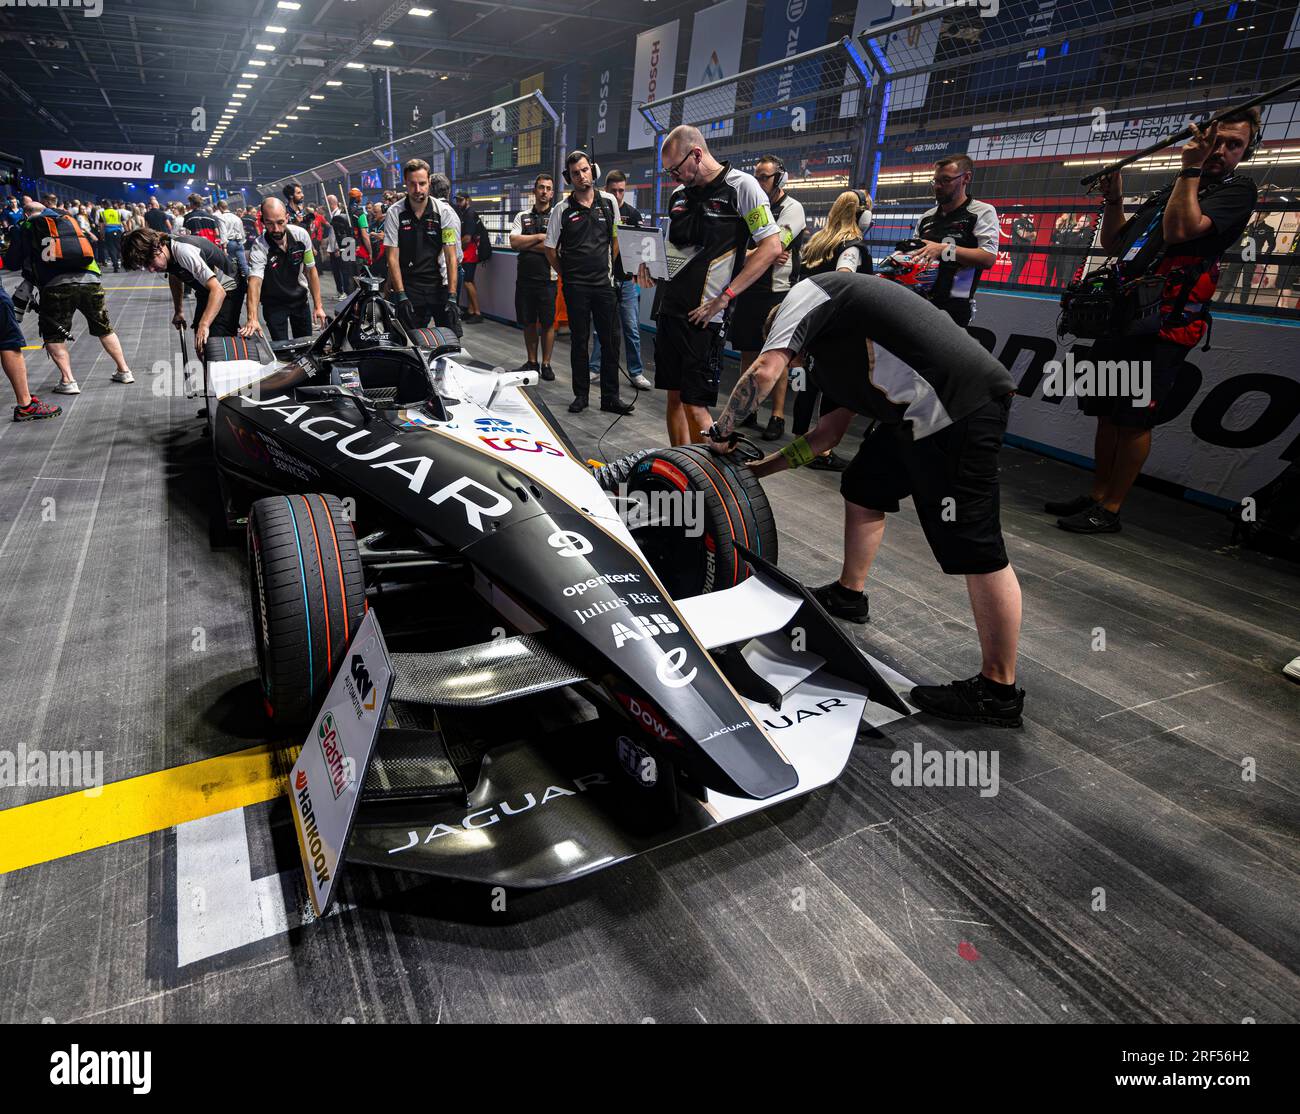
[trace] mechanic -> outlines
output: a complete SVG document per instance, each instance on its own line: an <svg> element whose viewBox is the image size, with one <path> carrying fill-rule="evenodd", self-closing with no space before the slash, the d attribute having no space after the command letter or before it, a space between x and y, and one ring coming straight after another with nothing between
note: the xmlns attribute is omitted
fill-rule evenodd
<svg viewBox="0 0 1300 1114"><path fill-rule="evenodd" d="M446 202L430 196L430 170L425 160L413 159L402 167L406 196L388 209L383 222L383 238L391 296L403 325L408 328L425 328L432 318L437 325L452 328L459 336L462 331L456 296L456 216Z"/></svg>
<svg viewBox="0 0 1300 1114"><path fill-rule="evenodd" d="M209 337L230 337L238 334L240 311L244 300L245 284L235 264L228 255L205 238L183 234L171 235L158 233L151 229L140 229L129 233L123 240L123 261L129 268L168 274L174 309L172 324L178 328L184 327L183 295L187 288L194 293L196 302L193 324L197 351L201 354Z"/></svg>
<svg viewBox="0 0 1300 1114"><path fill-rule="evenodd" d="M832 204L825 227L812 235L803 247L801 266L804 276L842 271L865 274L873 273L873 262L869 246L864 238L872 222L872 199L865 190L848 190L841 193ZM808 433L821 392L809 376L803 374L794 409L793 433L797 437ZM809 464L810 469L839 473L845 470L845 462L830 449L817 453Z"/></svg>
<svg viewBox="0 0 1300 1114"><path fill-rule="evenodd" d="M624 269L621 256L615 262L615 289L618 312L615 328L622 334L629 380L637 391L652 389L652 384L645 376L642 362L639 319L640 303L640 290L635 276ZM605 176L605 190L619 206L619 223L621 227L640 228L643 222L640 212L625 201L627 179L623 171L614 169ZM601 363L600 339L597 334L593 343L590 365L600 368ZM593 374L593 382L598 378L598 372Z"/></svg>
<svg viewBox="0 0 1300 1114"><path fill-rule="evenodd" d="M754 177L715 160L698 128L681 124L666 136L661 155L670 177L679 184L670 198L668 240L674 249L691 257L656 293L656 387L667 391L667 429L671 445L689 444L701 437L712 421L709 408L717 403L727 310L733 300L774 264L783 250L779 228L771 214L768 197ZM642 286L656 285L643 263L637 273ZM746 255L746 246L751 239L757 247Z"/></svg>
<svg viewBox="0 0 1300 1114"><path fill-rule="evenodd" d="M1025 694L1014 685L1021 612L1021 589L1008 560L1000 526L998 460L1015 384L1006 368L944 313L916 298L913 292L873 276L838 272L805 279L794 287L773 315L763 351L735 388L709 438L712 451L725 452L734 445L733 432L792 364L801 363L838 408L824 413L814 432L751 466L759 477L801 466L842 438L855 412L877 420L840 482L845 504L845 553L840 578L813 593L831 615L862 623L870 617L865 582L884 535L886 514L899 511L899 500L911 494L929 546L945 574L965 576L982 654L982 671L970 680L912 689L910 700L923 710L945 718L1010 727L1020 726Z"/></svg>
<svg viewBox="0 0 1300 1114"><path fill-rule="evenodd" d="M50 389L58 394L77 394L81 391L72 371L68 343L72 338L73 315L79 312L117 368L110 380L126 385L135 381L108 315L100 270L94 258L94 251L79 225L66 213L39 202L31 202L19 235L12 235L4 256L4 266L31 280L39 292L39 330L46 351L60 372L60 381Z"/></svg>
<svg viewBox="0 0 1300 1114"><path fill-rule="evenodd" d="M913 235L924 242L924 248L912 253L914 261L939 261L938 273L932 288L926 296L964 328L969 325L973 312L975 292L983 272L996 264L1001 225L995 208L988 203L971 198L968 192L975 166L967 155L942 158L935 163L932 185L936 206L920 216Z"/></svg>
<svg viewBox="0 0 1300 1114"><path fill-rule="evenodd" d="M536 177L533 188L534 201L531 208L519 212L513 220L509 240L510 247L518 253L515 298L516 318L524 333L527 360L519 370L537 370L544 381L554 381L555 377L551 362L555 338L555 315L558 274L550 265L544 246L554 193L554 178L544 172ZM539 364L539 333L541 341L541 351Z"/></svg>
<svg viewBox="0 0 1300 1114"><path fill-rule="evenodd" d="M278 199L271 197L262 201L261 212L263 232L254 242L250 253L247 286L247 321L240 331L241 336L263 335L259 314L263 312L272 341L309 336L313 334L313 322L322 326L327 318L322 304L318 269L314 265L314 250L308 232L299 226L289 224L287 209Z"/></svg>
<svg viewBox="0 0 1300 1114"><path fill-rule="evenodd" d="M612 196L594 188L597 171L587 153L576 149L567 155L563 175L572 191L551 209L544 249L549 263L561 275L571 340L571 373L574 398L568 408L570 413L582 412L589 404L589 345L593 326L603 345L600 371L601 411L619 414L630 414L635 406L619 399L614 273L617 251L618 204Z"/></svg>
<svg viewBox="0 0 1300 1114"><path fill-rule="evenodd" d="M1187 353L1206 337L1222 254L1239 241L1257 204L1258 190L1252 178L1235 173L1239 163L1250 156L1259 142L1261 122L1258 108L1229 114L1207 130L1199 128L1181 151L1182 168L1173 183L1148 199L1126 222L1124 215L1122 174L1115 172L1101 183L1106 205L1099 239L1104 250L1117 261L1125 279L1149 273L1168 276L1163 290L1162 323L1158 333L1098 340L1088 352L1090 362L1114 361L1133 370L1127 377L1130 390L1078 398L1080 411L1097 419L1094 451L1095 469L1091 490L1078 498L1043 504L1062 529L1078 533L1119 533L1120 509L1150 454L1153 428L1169 418L1162 410L1184 368Z"/></svg>
<svg viewBox="0 0 1300 1114"><path fill-rule="evenodd" d="M773 265L759 275L748 289L735 300L729 332L732 347L740 351L740 373L744 374L763 346L763 327L772 308L780 303L792 285L800 276L800 250L807 233L804 206L783 191L789 177L780 158L772 153L761 157L755 166L754 177L768 197L771 213L778 226L782 250ZM778 440L785 432L785 403L789 378L784 378L775 385L771 395L773 411L761 438L768 441ZM758 421L756 413L747 419L751 428L757 428Z"/></svg>

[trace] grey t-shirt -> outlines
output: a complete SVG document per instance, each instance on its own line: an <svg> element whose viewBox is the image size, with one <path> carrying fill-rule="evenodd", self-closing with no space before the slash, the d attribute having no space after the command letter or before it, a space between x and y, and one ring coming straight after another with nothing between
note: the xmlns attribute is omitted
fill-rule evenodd
<svg viewBox="0 0 1300 1114"><path fill-rule="evenodd" d="M990 400L1012 393L1016 386L1008 370L950 317L915 292L879 276L834 271L798 282L782 302L763 351L782 349L807 352L811 377L830 399L859 413L892 423L911 422L912 437L919 440L969 416Z"/></svg>

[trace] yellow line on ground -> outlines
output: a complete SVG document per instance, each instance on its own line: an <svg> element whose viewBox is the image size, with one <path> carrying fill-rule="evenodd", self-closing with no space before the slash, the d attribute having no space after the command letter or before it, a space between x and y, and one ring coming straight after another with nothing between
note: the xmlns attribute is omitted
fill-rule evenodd
<svg viewBox="0 0 1300 1114"><path fill-rule="evenodd" d="M164 829L196 819L275 798L287 792L287 777L299 749L295 746L279 748L263 745L105 785L101 790L80 791L0 811L0 875L9 872Z"/></svg>

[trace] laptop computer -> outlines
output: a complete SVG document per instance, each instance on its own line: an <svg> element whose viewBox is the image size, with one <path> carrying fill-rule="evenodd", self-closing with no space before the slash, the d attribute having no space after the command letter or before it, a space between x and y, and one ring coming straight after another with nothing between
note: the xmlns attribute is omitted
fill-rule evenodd
<svg viewBox="0 0 1300 1114"><path fill-rule="evenodd" d="M651 277L660 280L671 280L699 253L700 247L678 248L666 239L662 230L657 227L634 228L620 225L618 234L622 264L625 270L634 274L640 263L645 263Z"/></svg>

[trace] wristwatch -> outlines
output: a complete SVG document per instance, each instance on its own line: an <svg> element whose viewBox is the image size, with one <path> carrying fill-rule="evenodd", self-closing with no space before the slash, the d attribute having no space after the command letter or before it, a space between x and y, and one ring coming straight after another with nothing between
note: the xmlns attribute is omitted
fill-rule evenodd
<svg viewBox="0 0 1300 1114"><path fill-rule="evenodd" d="M1184 168L1179 173L1178 177L1186 179L1199 179L1202 175L1202 168Z"/></svg>

